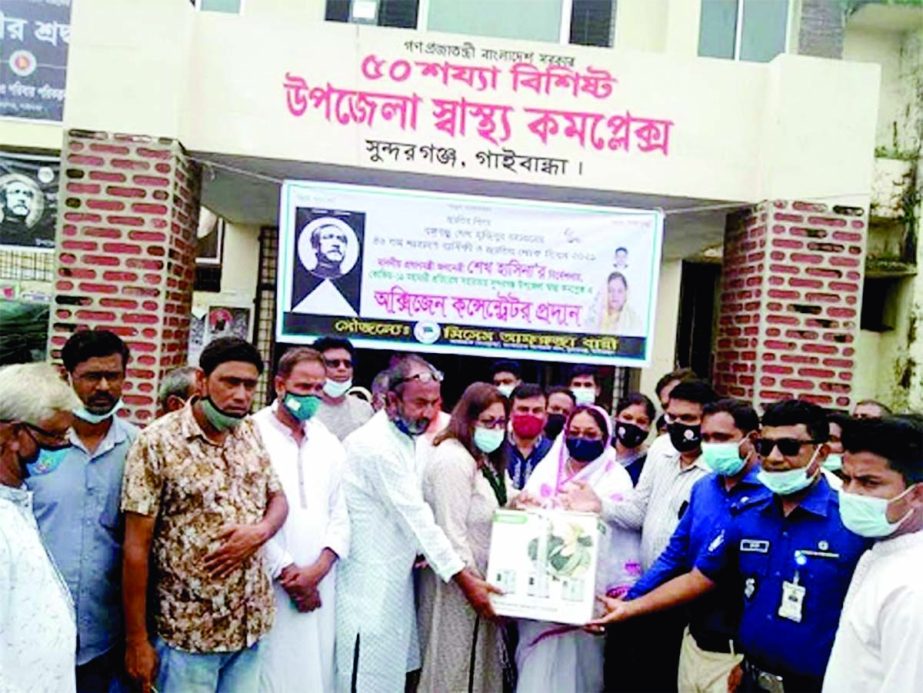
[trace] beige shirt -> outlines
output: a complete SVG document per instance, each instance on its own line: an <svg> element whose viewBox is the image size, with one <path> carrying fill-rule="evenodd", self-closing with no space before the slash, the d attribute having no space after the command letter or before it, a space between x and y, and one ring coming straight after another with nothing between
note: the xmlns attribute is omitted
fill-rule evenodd
<svg viewBox="0 0 923 693"><path fill-rule="evenodd" d="M274 601L260 551L225 578L215 579L203 567L205 557L220 546L219 533L228 525L258 523L264 516L270 494L281 491L281 486L254 424L249 418L230 431L222 446L208 440L192 414L192 402L183 409L160 418L141 433L126 458L121 510L158 518L152 548L157 632L169 646L189 652L205 653L238 651L254 644L273 625Z"/></svg>

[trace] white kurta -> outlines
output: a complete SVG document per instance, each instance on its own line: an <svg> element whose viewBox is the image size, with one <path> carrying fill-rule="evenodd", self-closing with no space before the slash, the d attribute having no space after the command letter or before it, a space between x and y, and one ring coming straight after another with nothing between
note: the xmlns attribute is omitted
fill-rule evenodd
<svg viewBox="0 0 923 693"><path fill-rule="evenodd" d="M845 600L835 641L824 679L823 692L828 693L858 693L923 691L923 555L923 530L879 542L863 555L857 565Z"/></svg>
<svg viewBox="0 0 923 693"><path fill-rule="evenodd" d="M412 569L416 555L421 552L438 576L446 581L464 567L424 500L415 455L414 440L396 429L383 410L345 440L347 459L344 481L352 538L349 558L341 562L338 578L336 663L338 690L377 691L388 693L403 691L406 672L419 662L419 652L411 651L417 644Z"/></svg>
<svg viewBox="0 0 923 693"><path fill-rule="evenodd" d="M282 568L293 563L301 568L316 562L324 548L329 548L343 560L348 555L350 539L349 520L341 481L345 463L345 450L337 438L318 420L304 423L305 437L299 447L289 429L276 419L274 406L259 411L254 418L288 501L289 511L285 523L265 547L266 565L272 579L276 605L276 618L272 629L262 642L261 690L284 692L297 690L316 691L333 691L335 683L334 669L336 564L318 586L322 607L308 613L299 612L278 580Z"/></svg>
<svg viewBox="0 0 923 693"><path fill-rule="evenodd" d="M43 544L32 510L32 493L24 489L16 489L0 485L0 693L65 693L75 690L75 676L77 636L73 605L66 584L52 562Z"/></svg>

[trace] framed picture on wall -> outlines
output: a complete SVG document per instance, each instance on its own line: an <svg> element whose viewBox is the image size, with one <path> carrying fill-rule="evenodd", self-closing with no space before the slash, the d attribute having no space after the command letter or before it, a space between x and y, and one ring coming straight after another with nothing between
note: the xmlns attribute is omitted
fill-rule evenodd
<svg viewBox="0 0 923 693"><path fill-rule="evenodd" d="M210 210L202 207L197 232L197 248L196 265L204 267L219 267L222 263L225 228L225 221Z"/></svg>

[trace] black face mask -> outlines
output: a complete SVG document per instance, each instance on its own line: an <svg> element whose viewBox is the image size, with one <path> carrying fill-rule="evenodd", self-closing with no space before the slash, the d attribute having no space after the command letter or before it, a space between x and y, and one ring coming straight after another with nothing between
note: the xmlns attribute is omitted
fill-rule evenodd
<svg viewBox="0 0 923 693"><path fill-rule="evenodd" d="M551 440L556 439L563 429L567 418L564 414L554 413L548 415L548 419L544 429L545 436Z"/></svg>
<svg viewBox="0 0 923 693"><path fill-rule="evenodd" d="M672 445L678 452L690 452L700 447L701 443L701 429L700 425L688 425L677 422L668 425L668 431Z"/></svg>
<svg viewBox="0 0 923 693"><path fill-rule="evenodd" d="M641 445L646 439L649 432L634 424L616 421L616 436L619 442L627 448L632 449Z"/></svg>

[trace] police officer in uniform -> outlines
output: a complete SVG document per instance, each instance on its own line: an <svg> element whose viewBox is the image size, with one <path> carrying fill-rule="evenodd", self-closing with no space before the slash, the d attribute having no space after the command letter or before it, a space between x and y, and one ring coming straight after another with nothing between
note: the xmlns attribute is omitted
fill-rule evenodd
<svg viewBox="0 0 923 693"><path fill-rule="evenodd" d="M788 400L768 405L762 420L762 432L754 445L763 465L757 477L773 494L760 501L736 507L729 522L715 528L714 537L697 556L694 569L636 600L625 602L609 601L606 623L686 603L716 588L716 580L734 580L739 585L742 609L737 641L745 657L741 668L732 672L729 683L732 690L782 692L820 691L845 597L857 561L870 543L846 529L839 515L839 498L820 472L828 451L829 426L823 409L806 401Z"/></svg>

